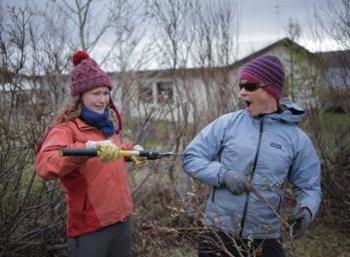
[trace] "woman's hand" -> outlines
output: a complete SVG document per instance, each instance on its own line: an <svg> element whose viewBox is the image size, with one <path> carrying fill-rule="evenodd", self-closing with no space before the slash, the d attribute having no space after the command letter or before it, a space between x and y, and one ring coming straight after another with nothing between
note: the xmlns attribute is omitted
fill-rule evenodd
<svg viewBox="0 0 350 257"><path fill-rule="evenodd" d="M88 149L96 149L99 147L97 146L104 145L116 145L110 140L106 140L96 141L92 141L90 140L85 143L85 147Z"/></svg>
<svg viewBox="0 0 350 257"><path fill-rule="evenodd" d="M120 154L120 149L115 145L114 144L112 145L105 144L104 146L103 144L97 146L97 154L101 161L103 162L107 162L118 159L122 157Z"/></svg>

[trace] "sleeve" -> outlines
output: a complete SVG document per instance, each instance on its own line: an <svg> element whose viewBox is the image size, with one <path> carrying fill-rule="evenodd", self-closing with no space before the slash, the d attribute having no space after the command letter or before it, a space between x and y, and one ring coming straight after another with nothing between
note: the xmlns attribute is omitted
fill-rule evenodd
<svg viewBox="0 0 350 257"><path fill-rule="evenodd" d="M120 145L120 149L125 150L133 150L134 145L130 143L123 143Z"/></svg>
<svg viewBox="0 0 350 257"><path fill-rule="evenodd" d="M85 148L84 143L78 142L74 142L74 138L73 131L69 127L65 126L58 126L53 128L47 136L40 151L36 157L35 166L37 175L41 177L46 180L55 179L63 176L77 169L86 162L87 158L85 157L64 157L60 156L59 151L60 149L65 147L76 148Z"/></svg>
<svg viewBox="0 0 350 257"><path fill-rule="evenodd" d="M313 145L310 139L305 135L305 139L301 145L298 152L294 162L292 168L289 180L293 186L293 190L296 196L297 200L297 208L301 208L305 207L309 209L312 214L312 218L314 218L319 208L322 194L321 189L321 175L320 162Z"/></svg>
<svg viewBox="0 0 350 257"><path fill-rule="evenodd" d="M184 172L194 178L199 180L204 183L214 186L219 186L220 172L223 166L217 159L221 149L225 133L225 120L219 118L204 128L193 140L186 148L184 152L182 163Z"/></svg>

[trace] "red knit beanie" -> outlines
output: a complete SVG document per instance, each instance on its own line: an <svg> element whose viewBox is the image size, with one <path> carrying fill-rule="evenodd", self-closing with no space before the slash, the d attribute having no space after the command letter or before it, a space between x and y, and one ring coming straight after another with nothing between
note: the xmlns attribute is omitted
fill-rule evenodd
<svg viewBox="0 0 350 257"><path fill-rule="evenodd" d="M94 59L90 58L88 54L84 51L78 51L73 53L72 58L73 63L74 67L71 73L71 96L77 96L92 89L103 86L108 87L111 91L112 87L112 82L110 78L98 65Z"/></svg>

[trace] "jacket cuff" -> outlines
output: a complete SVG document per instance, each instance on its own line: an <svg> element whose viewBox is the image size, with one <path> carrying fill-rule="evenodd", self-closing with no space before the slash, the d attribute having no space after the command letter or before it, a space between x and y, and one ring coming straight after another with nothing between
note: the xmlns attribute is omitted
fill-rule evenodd
<svg viewBox="0 0 350 257"><path fill-rule="evenodd" d="M132 150L133 148L133 144L126 143L122 143L120 146L121 149L124 150Z"/></svg>
<svg viewBox="0 0 350 257"><path fill-rule="evenodd" d="M313 215L311 210L309 209L311 208L306 207L302 207L305 208L310 214L311 219L313 219Z"/></svg>
<svg viewBox="0 0 350 257"><path fill-rule="evenodd" d="M300 207L300 209L306 209L309 213L312 221L314 218L314 216L310 208L305 206L301 206L303 207Z"/></svg>

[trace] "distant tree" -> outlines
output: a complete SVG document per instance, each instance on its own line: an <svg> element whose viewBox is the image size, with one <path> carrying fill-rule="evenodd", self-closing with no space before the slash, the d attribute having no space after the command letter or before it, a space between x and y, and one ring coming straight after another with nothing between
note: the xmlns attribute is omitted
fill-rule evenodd
<svg viewBox="0 0 350 257"><path fill-rule="evenodd" d="M230 64L237 60L239 45L239 31L240 19L237 11L238 7L236 1L218 1L214 3L204 2L199 5L197 10L191 15L193 24L193 32L195 36L192 49L192 56L195 66L207 68L228 67L222 68L220 72L215 72L205 68L201 72L201 81L204 86L207 107L206 110L208 118L210 119L224 113L234 110L237 106L237 101L238 97L236 89L236 81L232 82L230 76Z"/></svg>

